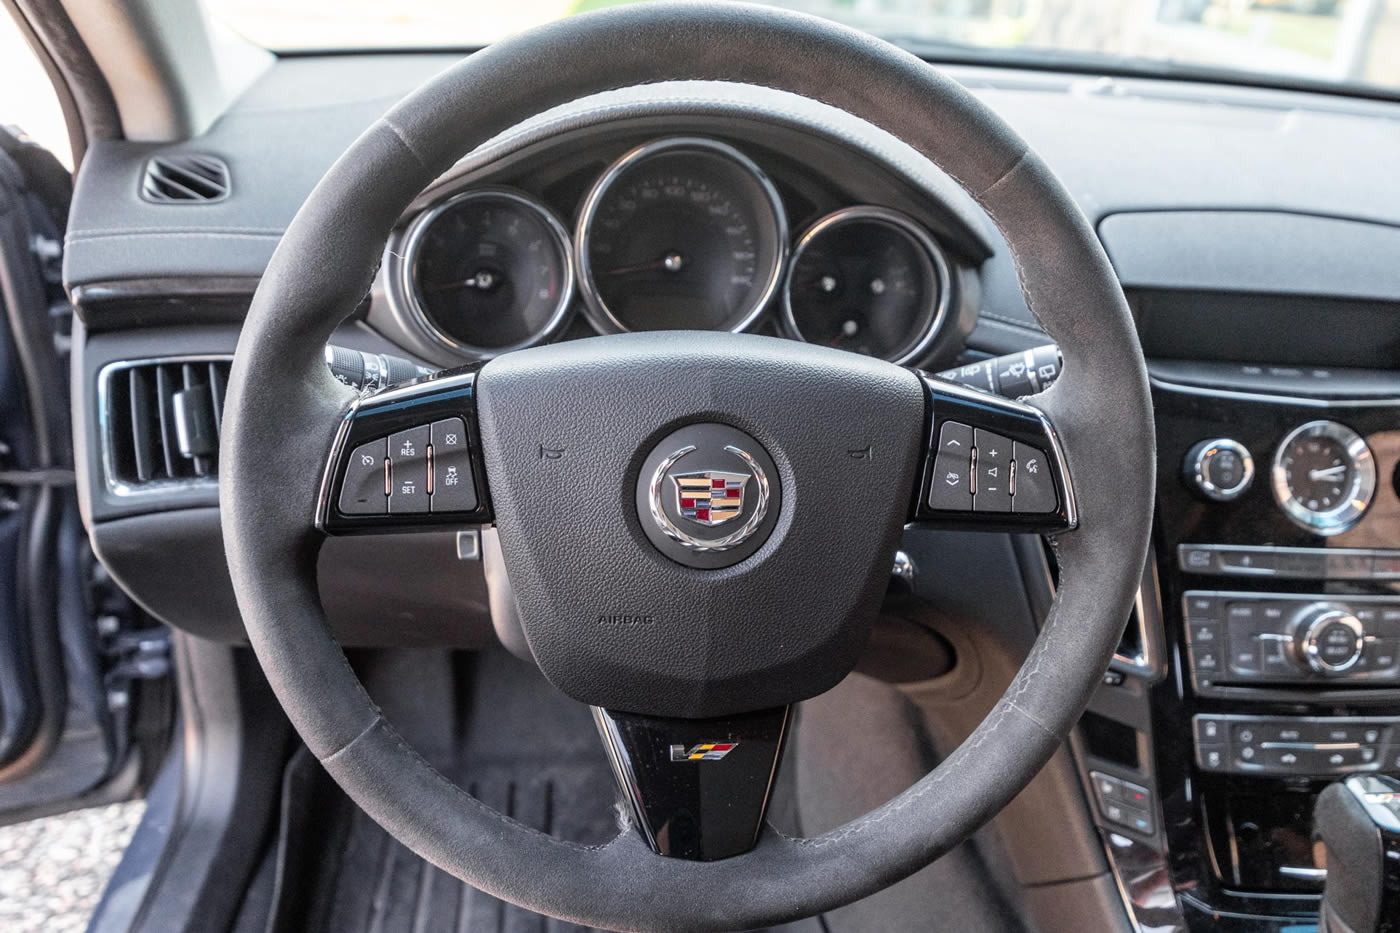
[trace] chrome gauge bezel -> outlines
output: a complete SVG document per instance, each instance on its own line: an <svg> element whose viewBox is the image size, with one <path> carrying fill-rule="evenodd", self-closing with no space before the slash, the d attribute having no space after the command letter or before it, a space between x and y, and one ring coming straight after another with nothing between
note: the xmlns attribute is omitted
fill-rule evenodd
<svg viewBox="0 0 1400 933"><path fill-rule="evenodd" d="M630 332L606 305L596 287L588 254L593 222L599 207L612 184L627 171L651 157L676 150L704 150L734 163L756 182L772 215L776 239L773 251L773 259L762 288L751 305L733 316L733 323L727 328L732 332L741 332L753 325L772 301L781 285L788 262L789 231L786 213L776 187L762 169L750 158L729 144L705 137L680 136L653 140L633 148L614 161L594 182L584 199L575 228L574 258L585 317L603 334Z"/></svg>
<svg viewBox="0 0 1400 933"><path fill-rule="evenodd" d="M1271 471L1271 484L1275 500L1288 518L1301 527L1321 536L1337 535L1353 527L1362 517L1371 503L1376 489L1377 473L1373 454L1363 438L1346 426L1329 420L1315 420L1299 426L1289 433L1276 448ZM1352 462L1352 478L1343 500L1338 506L1323 512L1308 509L1293 493L1289 486L1284 463L1285 453L1294 442L1303 437L1325 437L1340 443Z"/></svg>
<svg viewBox="0 0 1400 933"><path fill-rule="evenodd" d="M396 293L391 292L391 303L405 311L415 327L439 345L468 360L483 360L545 342L560 332L568 321L577 281L572 240L566 227L549 208L537 200L512 188L484 185L461 191L438 202L415 217L404 234ZM423 303L418 284L418 267L424 237L434 222L445 213L466 202L487 198L509 200L535 213L555 240L563 259L563 280L558 301L543 326L532 333L527 339L507 346L487 347L466 343L447 333L434 322Z"/></svg>
<svg viewBox="0 0 1400 933"><path fill-rule="evenodd" d="M912 218L896 210L876 205L856 205L837 210L820 218L802 234L793 250L784 279L782 302L782 324L785 335L808 343L798 326L792 300L792 278L803 253L817 237L847 223L869 221L883 223L910 237L928 256L935 274L937 294L934 304L934 312L928 326L895 356L885 358L894 363L903 365L916 361L926 354L948 320L951 297L951 267L943 250L925 228Z"/></svg>

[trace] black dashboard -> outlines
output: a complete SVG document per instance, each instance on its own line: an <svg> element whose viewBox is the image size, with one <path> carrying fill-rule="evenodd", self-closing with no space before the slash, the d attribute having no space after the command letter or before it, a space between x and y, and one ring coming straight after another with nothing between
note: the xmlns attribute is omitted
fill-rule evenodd
<svg viewBox="0 0 1400 933"><path fill-rule="evenodd" d="M1122 647L1074 742L1079 769L1123 896L1144 928L1278 931L1315 916L1322 875L1311 845L1310 808L1321 786L1343 773L1400 769L1400 185L1394 185L1400 106L1376 101L1225 86L962 67L953 73L1038 148L1097 228L1132 305L1152 375L1160 457L1155 551ZM466 158L419 197L397 226L372 291L335 343L440 369L546 341L658 327L743 330L841 346L1009 392L1051 360L997 229L956 183L858 120L727 86L658 88L528 120ZM218 405L244 310L283 228L334 157L397 98L453 59L439 54L286 58L201 137L171 146L97 142L78 177L64 271L78 310L73 369L80 497L95 547L112 573L160 619L212 638L242 638L219 538L216 448L186 456L167 413L177 405ZM398 539L331 538L319 559L327 615L346 644L482 645L494 639L490 618L505 614L476 559L491 538L447 531ZM230 195L213 203L157 205L139 197L141 175L153 154L212 154L228 167ZM1021 585L1026 571L1012 568L987 585ZM1043 557L1036 585L1054 585ZM136 460L142 442L162 456Z"/></svg>

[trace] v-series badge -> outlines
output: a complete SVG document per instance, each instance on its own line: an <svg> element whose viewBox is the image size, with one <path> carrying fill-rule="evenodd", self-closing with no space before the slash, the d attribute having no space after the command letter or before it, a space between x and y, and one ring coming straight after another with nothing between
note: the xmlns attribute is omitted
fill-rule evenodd
<svg viewBox="0 0 1400 933"><path fill-rule="evenodd" d="M706 743L698 744L688 749L682 745L670 745L670 757L673 762L684 761L721 760L739 744L738 742L726 742L724 743Z"/></svg>

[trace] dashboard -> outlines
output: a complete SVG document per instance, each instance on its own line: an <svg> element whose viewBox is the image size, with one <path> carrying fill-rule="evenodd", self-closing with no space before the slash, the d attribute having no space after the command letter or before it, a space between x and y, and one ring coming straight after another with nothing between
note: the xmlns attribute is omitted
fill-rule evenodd
<svg viewBox="0 0 1400 933"><path fill-rule="evenodd" d="M1254 88L967 67L949 70L1030 140L1075 197L1106 248L1132 307L1151 372L1159 456L1154 552L1121 647L1074 740L1075 808L1087 808L1093 843L1082 862L1024 870L1038 885L1107 873L1144 929L1284 930L1315 917L1322 874L1311 847L1310 810L1320 788L1344 773L1400 770L1400 264L1400 188L1392 183L1400 110L1394 103ZM531 120L465 158L419 197L396 225L371 292L334 344L438 369L477 362L522 346L633 330L733 330L818 342L918 367L985 390L1023 395L1054 374L1057 357L1018 288L1015 265L993 223L955 183L858 120L718 84L610 97L595 108ZM215 450L183 463L177 439L160 435L153 480L125 444L122 411L163 403L184 392L217 404L250 295L288 220L331 162L387 105L453 59L449 55L286 58L201 137L174 146L97 142L77 182L64 273L77 307L73 369L79 493L95 548L115 577L160 618L200 635L234 642L242 637L219 538ZM419 537L330 539L320 557L322 593L332 625L345 644L486 645L512 607L490 588L481 558L492 540L445 531ZM939 587L962 620L1048 604L1056 567L1038 541L994 545L988 538L912 528L905 544L919 566L961 567L964 572L912 574L920 587ZM229 167L233 194L214 205L156 206L134 195L148 158L166 150L217 154ZM1068 837L1017 851L1068 860ZM977 655L955 625L947 633L964 659Z"/></svg>
<svg viewBox="0 0 1400 933"><path fill-rule="evenodd" d="M908 213L908 200L861 201L818 163L778 156L765 146L703 135L671 135L641 140L619 151L615 141L569 153L539 152L531 165L447 185L403 220L387 250L392 262L385 298L399 325L465 363L563 337L668 329L754 331L827 345L900 363L925 361L933 348L952 346L972 270L968 247Z"/></svg>

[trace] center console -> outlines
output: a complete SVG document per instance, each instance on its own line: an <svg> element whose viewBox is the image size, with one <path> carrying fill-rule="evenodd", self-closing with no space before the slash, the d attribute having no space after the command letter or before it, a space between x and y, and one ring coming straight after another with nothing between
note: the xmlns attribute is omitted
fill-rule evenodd
<svg viewBox="0 0 1400 933"><path fill-rule="evenodd" d="M1400 775L1400 362L1400 302L1273 294L1214 293L1152 287L1127 290L1149 366L1157 437L1157 496L1152 553L1122 645L1072 738L1073 751L1109 866L1138 929L1271 932L1315 929L1327 871L1323 849L1314 842L1313 810L1321 791L1338 782ZM1039 366L1059 361L1052 348L1041 347L952 369L942 376L1014 396L1042 389Z"/></svg>
<svg viewBox="0 0 1400 933"><path fill-rule="evenodd" d="M1157 547L1163 633L1168 649L1170 674L1149 691L1153 759L1149 788L1160 802L1163 835L1143 845L1159 849L1186 929L1282 930L1315 921L1327 868L1313 839L1312 812L1318 795L1328 784L1357 773L1400 773L1400 503L1394 479L1400 447L1400 381L1392 374L1372 374L1398 396L1392 400L1376 389L1356 396L1349 383L1368 384L1363 374L1349 371L1339 391L1323 367L1206 365L1197 369L1182 363L1154 366L1153 383L1159 445Z"/></svg>
<svg viewBox="0 0 1400 933"><path fill-rule="evenodd" d="M1400 373L1392 367L1400 329L1400 307L1305 299L1129 293L1150 362L1159 459L1153 550L1124 643L1074 735L1075 757L1120 893L1140 930L1282 931L1314 928L1328 870L1315 839L1312 810L1325 787L1353 776L1400 775ZM984 363L1004 379L1052 354L1042 348ZM1349 328L1357 313L1371 314L1372 327ZM967 367L943 375L963 381Z"/></svg>

